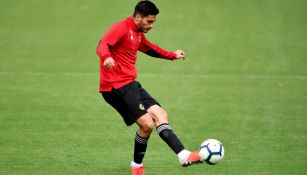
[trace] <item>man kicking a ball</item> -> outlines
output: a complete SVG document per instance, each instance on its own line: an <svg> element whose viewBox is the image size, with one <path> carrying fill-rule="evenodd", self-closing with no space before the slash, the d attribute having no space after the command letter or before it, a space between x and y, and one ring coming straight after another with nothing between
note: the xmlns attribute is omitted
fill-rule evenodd
<svg viewBox="0 0 307 175"><path fill-rule="evenodd" d="M140 83L135 80L137 71L135 66L137 57L137 51L140 51L150 56L170 60L184 59L187 55L181 49L174 52L165 50L147 40L144 34L154 27L154 23L156 20L156 16L159 12L158 8L150 1L140 1L136 6L133 15L124 20L118 22L112 26L102 38L97 48L97 53L100 58L100 86L99 90L106 102L116 109L123 119L128 127L135 122L139 127L135 136L134 156L131 162L130 169L133 175L143 175L144 173L142 162L146 151L148 140L155 126L159 135L177 155L182 166L188 166L200 162L199 153L186 150L181 142L173 131L168 121L168 117L167 113L154 98L150 96L148 92L142 87Z"/></svg>

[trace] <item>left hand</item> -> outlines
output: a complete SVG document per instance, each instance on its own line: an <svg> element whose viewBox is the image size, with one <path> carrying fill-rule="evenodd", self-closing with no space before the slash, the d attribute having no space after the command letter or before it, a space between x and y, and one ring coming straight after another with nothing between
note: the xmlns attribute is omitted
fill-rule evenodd
<svg viewBox="0 0 307 175"><path fill-rule="evenodd" d="M177 50L175 51L176 55L176 59L183 59L183 61L186 57L186 53L184 51L180 50Z"/></svg>

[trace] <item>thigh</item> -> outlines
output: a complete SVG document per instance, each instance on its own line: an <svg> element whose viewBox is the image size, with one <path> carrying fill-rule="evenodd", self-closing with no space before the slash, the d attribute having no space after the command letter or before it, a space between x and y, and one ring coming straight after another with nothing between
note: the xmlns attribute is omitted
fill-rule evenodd
<svg viewBox="0 0 307 175"><path fill-rule="evenodd" d="M151 106L156 105L160 106L160 104L143 88L139 82L136 82L136 86L137 85L141 100L145 106L146 110L148 110Z"/></svg>
<svg viewBox="0 0 307 175"><path fill-rule="evenodd" d="M127 126L132 125L134 121L133 116L129 111L126 104L125 104L124 100L123 100L121 95L112 90L113 91L107 92L103 92L101 93L106 102L114 108L122 117Z"/></svg>
<svg viewBox="0 0 307 175"><path fill-rule="evenodd" d="M142 101L142 99L137 86L136 82L132 82L126 85L125 85L120 88L116 89L112 89L112 91L110 92L104 92L102 93L105 100L114 108L120 113L124 120L127 125L132 125L137 119L146 114L147 114L147 109L145 105Z"/></svg>

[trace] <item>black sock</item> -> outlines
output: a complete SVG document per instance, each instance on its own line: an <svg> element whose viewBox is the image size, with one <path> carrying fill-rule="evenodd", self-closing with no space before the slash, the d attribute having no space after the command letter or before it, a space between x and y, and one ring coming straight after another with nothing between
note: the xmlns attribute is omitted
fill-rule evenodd
<svg viewBox="0 0 307 175"><path fill-rule="evenodd" d="M135 138L134 156L134 162L140 164L142 163L143 158L144 158L147 146L148 138L143 138L136 133Z"/></svg>
<svg viewBox="0 0 307 175"><path fill-rule="evenodd" d="M184 146L183 145L180 141L176 135L172 130L169 124L168 123L164 123L164 124L159 125L156 129L160 136L168 145L173 151L177 154L183 150L184 150Z"/></svg>

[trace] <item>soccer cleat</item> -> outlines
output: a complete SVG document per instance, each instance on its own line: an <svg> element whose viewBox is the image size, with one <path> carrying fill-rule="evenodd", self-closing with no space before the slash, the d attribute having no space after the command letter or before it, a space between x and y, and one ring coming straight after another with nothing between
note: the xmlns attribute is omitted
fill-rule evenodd
<svg viewBox="0 0 307 175"><path fill-rule="evenodd" d="M130 165L131 174L134 175L144 175L144 170L143 166L136 168L135 168L131 166Z"/></svg>
<svg viewBox="0 0 307 175"><path fill-rule="evenodd" d="M196 152L191 152L190 155L185 159L187 160L182 161L181 164L184 168L185 167L189 166L193 164L201 163L202 161L200 160L200 156L198 152L194 151Z"/></svg>

